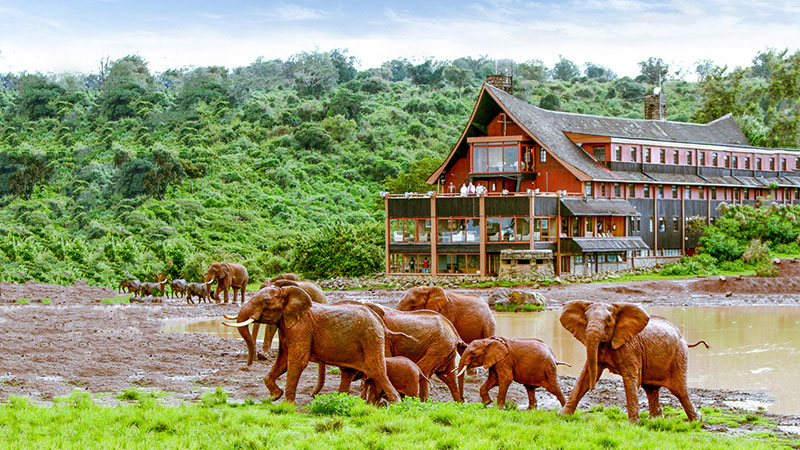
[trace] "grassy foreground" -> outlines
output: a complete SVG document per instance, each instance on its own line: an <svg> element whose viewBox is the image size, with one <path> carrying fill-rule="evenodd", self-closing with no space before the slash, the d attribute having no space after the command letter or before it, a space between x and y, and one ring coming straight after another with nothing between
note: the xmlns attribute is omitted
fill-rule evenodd
<svg viewBox="0 0 800 450"><path fill-rule="evenodd" d="M287 404L260 404L250 401L237 405L227 403L225 392L218 388L216 393L205 393L200 404L187 404L177 407L160 406L152 394L126 392L118 397L131 402L111 408L94 405L90 394L77 392L56 402L54 407L34 407L26 399L13 397L0 407L0 447L5 448L41 448L80 449L106 448L255 449L296 448L395 449L399 448L448 449L529 449L533 448L570 449L641 448L744 449L785 448L780 443L754 439L719 436L703 431L698 423L686 423L682 411L667 409L665 419L644 420L638 425L628 424L624 413L617 408L598 408L572 417L559 417L552 411L522 411L485 408L480 404L423 403L413 398L383 409L365 405L361 399L341 394L320 396L302 412Z"/></svg>

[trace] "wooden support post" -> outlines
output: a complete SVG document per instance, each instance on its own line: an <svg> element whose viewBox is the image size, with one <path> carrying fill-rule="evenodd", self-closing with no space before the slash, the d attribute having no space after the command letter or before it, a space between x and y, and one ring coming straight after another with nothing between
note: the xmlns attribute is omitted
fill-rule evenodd
<svg viewBox="0 0 800 450"><path fill-rule="evenodd" d="M680 214L681 241L682 245L681 251L681 255L684 256L686 255L686 242L685 227L686 223L685 214L685 192L686 186L682 186L680 194L681 195Z"/></svg>
<svg viewBox="0 0 800 450"><path fill-rule="evenodd" d="M480 238L480 276L484 278L487 274L486 267L487 263L486 244L487 237L486 230L485 203L485 195L479 195L479 216Z"/></svg>
<svg viewBox="0 0 800 450"><path fill-rule="evenodd" d="M561 255L561 194L559 193L557 200L557 225L556 229L557 233L557 252L556 271L556 275L560 277L562 272Z"/></svg>
<svg viewBox="0 0 800 450"><path fill-rule="evenodd" d="M653 227L653 241L655 261L655 265L659 264L658 263L658 228L659 224L658 219L658 205L657 200L658 196L658 192L657 187L653 192L653 221L652 219Z"/></svg>
<svg viewBox="0 0 800 450"><path fill-rule="evenodd" d="M385 207L385 271L386 275L390 275L390 258L389 247L391 231L390 226L389 209L388 204L389 198L388 194L384 197Z"/></svg>
<svg viewBox="0 0 800 450"><path fill-rule="evenodd" d="M530 249L533 250L535 249L535 241L534 236L535 228L535 192L531 192L529 199L529 203L530 205L529 209L530 241Z"/></svg>
<svg viewBox="0 0 800 450"><path fill-rule="evenodd" d="M431 276L437 275L438 265L437 243L438 239L438 226L436 218L436 196L434 195L430 197L430 208L431 230L431 255L430 272Z"/></svg>

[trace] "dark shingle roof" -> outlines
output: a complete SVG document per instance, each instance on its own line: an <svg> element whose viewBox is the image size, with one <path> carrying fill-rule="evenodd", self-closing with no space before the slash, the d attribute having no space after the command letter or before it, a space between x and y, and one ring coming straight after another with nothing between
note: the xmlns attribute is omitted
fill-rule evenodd
<svg viewBox="0 0 800 450"><path fill-rule="evenodd" d="M574 238L562 240L563 250L570 253L577 252L618 252L632 250L644 250L649 248L639 236L631 236L629 237L610 237L588 238Z"/></svg>
<svg viewBox="0 0 800 450"><path fill-rule="evenodd" d="M564 133L568 132L606 136L725 145L750 145L733 117L729 114L706 124L699 124L650 120L618 118L550 111L534 106L490 85L486 84L486 90L525 128L559 158L593 178L604 179L614 179L619 178L615 173L596 163L593 158L574 144Z"/></svg>
<svg viewBox="0 0 800 450"><path fill-rule="evenodd" d="M588 216L639 216L640 214L629 202L623 199L602 199L584 198L564 198L561 200L564 210L561 215Z"/></svg>

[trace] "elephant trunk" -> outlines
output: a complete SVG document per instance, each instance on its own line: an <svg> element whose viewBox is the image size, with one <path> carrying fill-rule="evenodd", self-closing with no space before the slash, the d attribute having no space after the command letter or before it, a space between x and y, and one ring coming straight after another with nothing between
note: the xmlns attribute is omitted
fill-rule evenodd
<svg viewBox="0 0 800 450"><path fill-rule="evenodd" d="M248 326L238 327L237 329L240 335L246 343L248 351L248 355L247 366L251 365L254 359L256 350L256 344L255 337L251 334Z"/></svg>
<svg viewBox="0 0 800 450"><path fill-rule="evenodd" d="M600 330L592 330L591 328L587 328L586 333L586 348L587 354L586 367L589 380L589 390L593 390L597 380L598 374L598 352L600 341L599 334L600 336Z"/></svg>

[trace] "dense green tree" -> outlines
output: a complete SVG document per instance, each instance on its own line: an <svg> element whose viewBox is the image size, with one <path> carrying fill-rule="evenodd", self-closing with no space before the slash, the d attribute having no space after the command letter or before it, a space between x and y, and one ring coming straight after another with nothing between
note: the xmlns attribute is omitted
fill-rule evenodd
<svg viewBox="0 0 800 450"><path fill-rule="evenodd" d="M291 57L289 63L295 86L299 93L317 98L331 91L338 83L339 74L329 54L317 50L313 52L303 52Z"/></svg>
<svg viewBox="0 0 800 450"><path fill-rule="evenodd" d="M12 155L9 162L16 167L8 179L9 185L14 194L26 200L30 201L36 188L47 183L52 175L53 171L52 163L49 157L43 152L26 149L22 149Z"/></svg>
<svg viewBox="0 0 800 450"><path fill-rule="evenodd" d="M651 57L646 60L638 62L641 72L641 74L646 82L653 84L657 84L666 79L669 71L669 65L660 58Z"/></svg>
<svg viewBox="0 0 800 450"><path fill-rule="evenodd" d="M551 72L552 77L558 80L568 81L569 80L580 75L580 72L578 67L575 63L570 60L563 57L564 56L559 56L559 60L554 66Z"/></svg>
<svg viewBox="0 0 800 450"><path fill-rule="evenodd" d="M549 93L542 98L539 104L540 108L551 110L559 110L561 105L559 98L556 94Z"/></svg>
<svg viewBox="0 0 800 450"><path fill-rule="evenodd" d="M19 93L19 112L21 116L29 120L37 120L56 116L58 112L56 105L57 99L65 94L65 89L55 83L49 82L45 76L37 74L38 75L27 75L20 77L18 81Z"/></svg>
<svg viewBox="0 0 800 450"><path fill-rule="evenodd" d="M537 81L540 82L546 80L548 73L548 69L541 60L536 59L532 59L518 65L515 75L525 80Z"/></svg>
<svg viewBox="0 0 800 450"><path fill-rule="evenodd" d="M608 68L591 62L584 63L584 74L588 77L594 79L605 80L607 81L616 79L616 74Z"/></svg>
<svg viewBox="0 0 800 450"><path fill-rule="evenodd" d="M436 85L442 80L444 68L442 65L430 59L418 65L409 64L406 71L409 73L413 83L419 85Z"/></svg>
<svg viewBox="0 0 800 450"><path fill-rule="evenodd" d="M356 58L352 56L347 56L347 49L335 49L329 52L331 61L337 72L339 84L344 84L354 79L357 73L357 69L354 66L356 62Z"/></svg>

